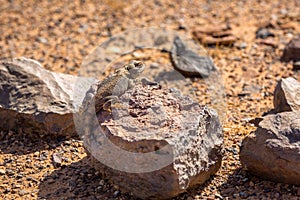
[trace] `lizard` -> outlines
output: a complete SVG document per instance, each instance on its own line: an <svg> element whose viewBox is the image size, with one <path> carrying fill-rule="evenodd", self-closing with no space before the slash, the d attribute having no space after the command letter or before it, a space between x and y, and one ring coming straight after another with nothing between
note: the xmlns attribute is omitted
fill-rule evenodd
<svg viewBox="0 0 300 200"><path fill-rule="evenodd" d="M145 67L145 65L143 62L135 60L130 61L130 62L119 69L118 69L111 75L105 78L98 86L97 91L95 97L95 109L96 113L101 110L101 109L110 111L110 110L107 104L121 95L134 86L134 79L136 79L143 71Z"/></svg>

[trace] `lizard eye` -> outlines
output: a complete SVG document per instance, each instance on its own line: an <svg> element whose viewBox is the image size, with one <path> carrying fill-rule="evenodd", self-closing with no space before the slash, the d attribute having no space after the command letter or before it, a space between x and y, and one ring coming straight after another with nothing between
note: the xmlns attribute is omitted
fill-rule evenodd
<svg viewBox="0 0 300 200"><path fill-rule="evenodd" d="M124 67L128 70L135 68L134 67L134 65L130 63L131 64L129 64Z"/></svg>
<svg viewBox="0 0 300 200"><path fill-rule="evenodd" d="M136 68L140 68L144 65L143 64L141 61L133 60L129 63L129 64L124 67L128 70Z"/></svg>
<svg viewBox="0 0 300 200"><path fill-rule="evenodd" d="M131 61L130 65L131 64L135 67L142 67L143 66L143 62L135 60Z"/></svg>

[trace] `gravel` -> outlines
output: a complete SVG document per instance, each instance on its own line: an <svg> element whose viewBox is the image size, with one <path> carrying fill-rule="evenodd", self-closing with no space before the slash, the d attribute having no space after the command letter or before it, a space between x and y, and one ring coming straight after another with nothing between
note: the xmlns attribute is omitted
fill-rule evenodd
<svg viewBox="0 0 300 200"><path fill-rule="evenodd" d="M265 181L244 172L241 168L238 155L240 143L244 137L254 130L253 126L241 119L259 117L265 112L272 109L272 95L264 94L272 94L278 78L283 77L293 76L299 80L300 74L292 70L292 63L281 63L279 59L286 43L290 40L287 33L295 35L299 32L300 8L297 1L277 0L268 3L261 1L253 1L241 2L237 0L224 3L220 0L209 2L203 0L197 1L184 0L181 4L177 4L173 1L111 1L105 0L101 3L76 0L71 3L56 1L3 1L0 6L0 57L24 56L41 61L45 68L58 72L77 74L84 57L111 34L114 35L122 31L142 27L156 26L165 27L176 30L181 22L186 29L178 30L189 35L199 26L217 24L224 22L229 22L235 35L239 37L238 44L248 44L236 47L226 47L218 46L207 49L215 64L221 71L225 86L227 108L224 112L227 116L223 119L225 147L224 159L220 170L207 182L200 186L189 190L175 199L297 199L300 195L300 189L296 186ZM79 138L55 138L50 136L43 138L29 138L22 133L21 127L16 127L18 131L0 132L0 199L110 199L125 200L135 199L129 194L123 193L88 165L82 142ZM261 44L255 38L255 32L264 23L272 24L268 29L274 34L272 38L278 47L272 47ZM193 85L197 91L196 99L202 102L208 101L204 98L205 87L201 80L193 79ZM255 85L262 86L260 92L247 95L241 95L246 85ZM61 156L61 164L56 169L53 165L53 153ZM289 23L289 29L283 29L280 25ZM271 19L272 15L276 15L276 19ZM242 66L246 66L243 71Z"/></svg>

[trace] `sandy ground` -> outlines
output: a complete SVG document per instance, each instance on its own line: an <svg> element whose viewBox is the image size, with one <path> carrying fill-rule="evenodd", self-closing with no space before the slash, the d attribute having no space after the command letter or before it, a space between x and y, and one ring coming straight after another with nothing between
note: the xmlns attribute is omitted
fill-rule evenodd
<svg viewBox="0 0 300 200"><path fill-rule="evenodd" d="M272 95L277 81L282 77L294 76L299 79L299 72L293 71L291 63L283 63L279 61L285 44L295 35L300 32L300 4L298 0L270 1L202 1L124 1L120 2L116 0L90 1L8 1L0 0L0 57L10 57L23 56L39 60L48 70L73 74L77 74L82 61L93 49L111 36L119 33L124 30L146 27L163 27L174 30L184 27L181 32L191 37L194 30L211 25L216 26L229 23L233 33L238 38L234 46L227 46L205 47L221 72L225 86L226 100L226 117L223 121L225 145L225 152L221 169L205 185L189 190L175 199L300 199L300 188L295 186L264 181L250 175L241 169L241 165L239 161L239 147L243 138L256 128L246 122L251 118L258 117L272 108ZM125 194L119 191L117 186L110 185L107 180L103 179L86 161L86 156L82 143L78 138L55 138L33 139L14 132L6 132L0 131L0 199L135 199L129 194ZM267 25L276 36L268 38L275 47L269 45L261 44L261 40L255 38L255 33L258 28ZM55 152L61 155L63 162L61 167L55 168L52 161L52 157ZM200 85L195 78L193 83L196 87ZM246 44L245 48L240 48L242 43Z"/></svg>

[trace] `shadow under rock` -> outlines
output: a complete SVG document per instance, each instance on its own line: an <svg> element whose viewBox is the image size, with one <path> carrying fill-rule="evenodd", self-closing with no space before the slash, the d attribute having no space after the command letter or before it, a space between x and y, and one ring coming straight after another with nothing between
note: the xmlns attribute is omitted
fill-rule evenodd
<svg viewBox="0 0 300 200"><path fill-rule="evenodd" d="M203 190L211 184L215 176L216 175L211 175L210 179L209 179L202 184L198 185L193 186L195 187L189 188L188 188L186 192L181 194L176 197L172 198L172 200L179 200L188 199L192 197L194 197L202 193Z"/></svg>
<svg viewBox="0 0 300 200"><path fill-rule="evenodd" d="M101 175L93 168L89 164L89 159L86 157L81 160L72 164L67 166L63 166L58 169L44 178L40 183L39 188L38 199L57 200L55 199L70 200L84 199L91 200L111 200L109 199L118 200L140 200L127 193L122 193L118 190L107 180L103 179ZM176 200L187 199L191 196L195 196L200 193L206 187L210 184L213 179L213 177L201 185L192 188L187 190L187 192L180 195L171 200Z"/></svg>
<svg viewBox="0 0 300 200"><path fill-rule="evenodd" d="M55 136L49 135L42 137L43 138L36 136L38 137L27 136L27 135L23 133L19 133L12 131L0 131L0 152L6 153L9 154L22 155L30 153L37 151L50 149L54 149L65 141L69 139L69 137L61 136Z"/></svg>
<svg viewBox="0 0 300 200"><path fill-rule="evenodd" d="M240 168L235 170L233 174L229 175L227 182L221 185L219 188L220 193L224 198L227 197L230 199L288 199L295 199L299 198L298 194L300 190L300 187L295 186L281 183L277 183L261 179L260 179L245 171Z"/></svg>
<svg viewBox="0 0 300 200"><path fill-rule="evenodd" d="M93 168L89 166L89 161L87 157L86 157L81 160L70 165L66 166L62 166L55 171L44 178L40 183L39 188L38 199L57 200L55 199L65 200L82 199L91 200L95 200L99 199L103 200L107 199L122 200L137 200L128 194L124 194L119 191L109 184L107 180L103 180L100 174Z"/></svg>

